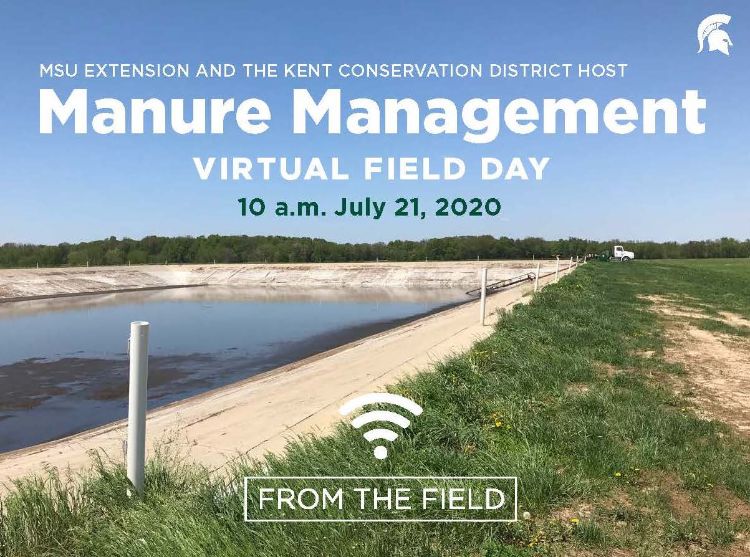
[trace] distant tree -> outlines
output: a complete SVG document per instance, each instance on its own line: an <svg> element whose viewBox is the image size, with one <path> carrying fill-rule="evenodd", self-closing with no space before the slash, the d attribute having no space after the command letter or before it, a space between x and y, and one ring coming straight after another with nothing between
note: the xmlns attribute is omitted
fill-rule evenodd
<svg viewBox="0 0 750 557"><path fill-rule="evenodd" d="M397 240L386 243L337 243L317 238L268 236L228 236L210 235L195 237L166 237L148 236L140 240L125 238L119 240L113 236L103 240L73 244L63 243L56 246L9 243L0 246L0 267L56 266L108 265L155 263L185 263L290 262L294 263L368 261L380 260L401 261L489 259L549 258L558 255L565 259L590 253L600 253L616 244L622 244L633 250L639 259L723 257L727 258L750 257L750 239L742 241L726 237L714 240L692 241L686 243L612 240L604 242L578 238L547 240L537 237L515 239L503 236L498 238L487 235L434 238L419 241Z"/></svg>

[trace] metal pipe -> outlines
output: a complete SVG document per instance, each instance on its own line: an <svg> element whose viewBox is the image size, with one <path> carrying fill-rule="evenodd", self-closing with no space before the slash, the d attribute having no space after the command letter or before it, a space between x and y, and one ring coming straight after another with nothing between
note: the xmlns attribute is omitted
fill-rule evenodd
<svg viewBox="0 0 750 557"><path fill-rule="evenodd" d="M143 492L145 476L145 445L148 369L148 350L149 322L138 321L131 323L129 346L130 365L129 372L129 394L127 444L127 477L139 494Z"/></svg>
<svg viewBox="0 0 750 557"><path fill-rule="evenodd" d="M487 273L487 268L482 268L481 273L480 300L480 323L483 327L485 324L486 300Z"/></svg>

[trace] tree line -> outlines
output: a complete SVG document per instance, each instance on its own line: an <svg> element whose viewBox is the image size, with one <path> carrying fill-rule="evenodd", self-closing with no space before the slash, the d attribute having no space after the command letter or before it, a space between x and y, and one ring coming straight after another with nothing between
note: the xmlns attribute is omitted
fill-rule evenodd
<svg viewBox="0 0 750 557"><path fill-rule="evenodd" d="M148 236L140 240L113 237L103 240L55 245L41 245L9 243L0 246L0 267L68 266L185 263L238 263L253 262L286 263L382 261L399 261L550 258L558 255L564 258L602 253L616 244L622 244L640 259L681 258L727 258L750 257L750 240L741 241L731 238L685 242L598 241L576 238L553 240L531 237L521 239L487 236L463 236L427 239L418 241L397 240L385 243L337 243L321 239L272 236L232 236L210 235L195 237L170 237Z"/></svg>

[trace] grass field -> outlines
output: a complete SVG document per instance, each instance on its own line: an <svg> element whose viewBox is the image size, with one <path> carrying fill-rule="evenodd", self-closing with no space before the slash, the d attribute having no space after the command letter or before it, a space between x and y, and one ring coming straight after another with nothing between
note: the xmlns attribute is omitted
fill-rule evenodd
<svg viewBox="0 0 750 557"><path fill-rule="evenodd" d="M376 462L369 446L353 428L343 425L330 437L300 439L282 456L242 464L226 478L212 478L179 455L163 455L149 464L145 497L128 499L123 468L102 461L71 495L69 480L52 475L20 482L3 502L0 550L5 555L153 556L157 555L298 556L412 556L472 555L494 557L549 555L736 555L750 538L750 444L727 424L705 418L697 402L674 387L691 374L686 365L667 357L672 341L665 321L653 308L655 299L667 297L684 307L701 311L700 316L684 318L703 330L747 342L746 326L726 324L721 311L750 320L750 260L705 260L590 264L542 291L533 301L501 319L495 333L466 352L391 389L417 401L426 409L393 448L389 460ZM257 475L518 475L521 510L531 517L506 525L315 524L244 524L241 495L235 490L238 476Z"/></svg>

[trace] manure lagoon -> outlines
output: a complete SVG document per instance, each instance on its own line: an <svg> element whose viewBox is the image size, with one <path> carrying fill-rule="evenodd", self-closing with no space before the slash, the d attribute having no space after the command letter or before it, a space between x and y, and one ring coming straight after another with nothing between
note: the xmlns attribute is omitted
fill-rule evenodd
<svg viewBox="0 0 750 557"><path fill-rule="evenodd" d="M393 290L347 289L298 291L217 287L199 287L173 290L112 294L0 304L0 452L31 446L125 418L127 414L128 369L127 342L130 321L145 320L151 322L149 376L149 410L220 387L373 334L468 299L460 290Z"/></svg>

